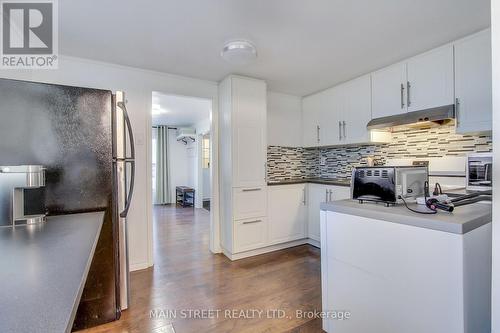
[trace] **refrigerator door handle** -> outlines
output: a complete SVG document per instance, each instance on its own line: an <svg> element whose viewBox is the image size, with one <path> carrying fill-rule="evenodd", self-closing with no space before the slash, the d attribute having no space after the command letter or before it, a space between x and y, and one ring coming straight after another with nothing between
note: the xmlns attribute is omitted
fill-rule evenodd
<svg viewBox="0 0 500 333"><path fill-rule="evenodd" d="M126 159L125 164L129 163L131 166L130 187L129 191L128 192L127 197L125 201L125 205L124 210L120 213L120 217L123 218L127 217L128 212L130 207L131 201L133 195L135 182L135 161L133 160L127 160Z"/></svg>
<svg viewBox="0 0 500 333"><path fill-rule="evenodd" d="M130 141L131 156L126 159L135 159L135 147L133 133L131 124L125 104L125 103L121 101L117 103L117 106L121 108L123 112L124 119L126 123L128 133Z"/></svg>

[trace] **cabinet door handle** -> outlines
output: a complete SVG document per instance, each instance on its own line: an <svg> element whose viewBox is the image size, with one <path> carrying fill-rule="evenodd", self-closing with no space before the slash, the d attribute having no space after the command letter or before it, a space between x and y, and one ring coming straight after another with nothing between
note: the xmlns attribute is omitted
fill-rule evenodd
<svg viewBox="0 0 500 333"><path fill-rule="evenodd" d="M342 140L342 125L341 121L338 122L339 126L339 141Z"/></svg>
<svg viewBox="0 0 500 333"><path fill-rule="evenodd" d="M243 224L251 224L261 222L263 221L259 219L258 220L246 221L243 222Z"/></svg>
<svg viewBox="0 0 500 333"><path fill-rule="evenodd" d="M345 121L341 122L343 123L343 136L345 140L346 138L346 123Z"/></svg>
<svg viewBox="0 0 500 333"><path fill-rule="evenodd" d="M325 197L325 202L328 202L328 196L329 192L327 188L325 191L326 192Z"/></svg>
<svg viewBox="0 0 500 333"><path fill-rule="evenodd" d="M460 102L459 98L456 98L455 101L455 112L456 126L458 127L460 123L459 115L460 107Z"/></svg>
<svg viewBox="0 0 500 333"><path fill-rule="evenodd" d="M320 143L320 127L321 126L317 125L317 142Z"/></svg>
<svg viewBox="0 0 500 333"><path fill-rule="evenodd" d="M305 188L301 191L303 191L303 202L302 200L304 206L305 204L306 206L306 192Z"/></svg>
<svg viewBox="0 0 500 333"><path fill-rule="evenodd" d="M331 203L332 199L332 196L333 190L330 190L329 193L329 200Z"/></svg>
<svg viewBox="0 0 500 333"><path fill-rule="evenodd" d="M411 84L408 80L407 83L407 106L410 107L411 105L411 97L410 93L411 89Z"/></svg>
<svg viewBox="0 0 500 333"><path fill-rule="evenodd" d="M405 104L404 101L404 85L405 84L401 83L400 91L401 95L401 109L404 109Z"/></svg>
<svg viewBox="0 0 500 333"><path fill-rule="evenodd" d="M241 190L244 192L259 191L263 190L260 188L246 188Z"/></svg>

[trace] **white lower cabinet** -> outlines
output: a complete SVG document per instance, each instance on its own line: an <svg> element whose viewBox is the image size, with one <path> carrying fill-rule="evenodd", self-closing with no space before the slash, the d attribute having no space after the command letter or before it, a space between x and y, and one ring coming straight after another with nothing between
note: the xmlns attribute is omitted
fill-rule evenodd
<svg viewBox="0 0 500 333"><path fill-rule="evenodd" d="M263 216L267 216L267 199L266 186L261 186L257 187L233 188L233 192L234 210L233 214L235 220Z"/></svg>
<svg viewBox="0 0 500 333"><path fill-rule="evenodd" d="M320 243L320 206L322 202L348 199L350 195L349 187L302 183L304 184L275 185L266 187L240 188L233 190L234 204L233 238L234 242L232 248L233 260L253 255L302 244L309 242L318 247Z"/></svg>
<svg viewBox="0 0 500 333"><path fill-rule="evenodd" d="M234 247L235 253L252 250L267 246L267 235L268 223L266 217L259 217L257 218L253 218L245 219L234 221Z"/></svg>
<svg viewBox="0 0 500 333"><path fill-rule="evenodd" d="M270 186L268 190L268 204L269 208L268 213L269 220L268 227L269 245L306 238L306 218L307 214L306 197L306 184L298 184L294 185Z"/></svg>
<svg viewBox="0 0 500 333"><path fill-rule="evenodd" d="M491 332L490 318L491 272L491 223L464 234L456 234L330 211L321 211L321 232L322 244L321 253L322 311L350 311L351 317L347 320L323 319L323 330L329 333L381 332L388 333L419 333L423 332L486 333Z"/></svg>
<svg viewBox="0 0 500 333"><path fill-rule="evenodd" d="M308 222L307 226L308 234L308 238L312 239L320 243L320 203L328 201L328 191L327 186L318 184L308 184Z"/></svg>
<svg viewBox="0 0 500 333"><path fill-rule="evenodd" d="M348 199L350 198L350 188L348 187L327 185L315 184L308 184L308 193L307 197L308 207L308 221L307 225L308 233L308 238L316 241L319 243L321 242L320 235L320 204L324 202Z"/></svg>

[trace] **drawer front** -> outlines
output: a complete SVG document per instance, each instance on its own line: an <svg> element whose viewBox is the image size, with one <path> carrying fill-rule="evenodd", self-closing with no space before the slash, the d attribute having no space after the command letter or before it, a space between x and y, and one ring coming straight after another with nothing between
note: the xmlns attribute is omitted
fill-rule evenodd
<svg viewBox="0 0 500 333"><path fill-rule="evenodd" d="M258 217L256 218L246 219L242 220L234 221L235 226L234 231L234 252L236 253L255 249L263 247L267 245L267 219L263 217Z"/></svg>
<svg viewBox="0 0 500 333"><path fill-rule="evenodd" d="M266 187L247 187L243 188L233 188L233 197L234 207L233 211L234 217L233 215L234 220L237 220L262 216L267 216L267 191Z"/></svg>

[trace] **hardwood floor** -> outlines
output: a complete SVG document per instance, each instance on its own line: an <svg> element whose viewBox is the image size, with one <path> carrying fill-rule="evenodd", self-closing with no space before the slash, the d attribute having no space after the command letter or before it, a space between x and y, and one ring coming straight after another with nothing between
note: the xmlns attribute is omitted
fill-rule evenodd
<svg viewBox="0 0 500 333"><path fill-rule="evenodd" d="M221 254L214 255L209 250L209 212L203 209L181 208L170 206L157 206L154 211L154 268L131 273L131 304L129 309L122 314L122 318L118 321L91 329L84 332L145 332L162 333L171 332L172 326L176 333L233 332L270 333L274 332L303 333L322 332L320 319L304 319L296 317L296 310L311 311L321 309L320 266L319 249L306 245L232 262ZM182 318L190 314L187 310L212 310L211 318ZM280 309L286 312L286 318L267 318L266 310ZM264 310L261 319L255 311L255 318L242 318L240 310ZM153 309L161 319L150 318L150 313ZM229 318L227 310L231 315L238 318ZM193 311L190 317L196 315ZM205 316L211 314L206 311ZM253 312L246 312L249 316Z"/></svg>

